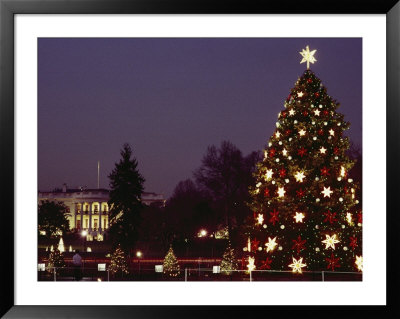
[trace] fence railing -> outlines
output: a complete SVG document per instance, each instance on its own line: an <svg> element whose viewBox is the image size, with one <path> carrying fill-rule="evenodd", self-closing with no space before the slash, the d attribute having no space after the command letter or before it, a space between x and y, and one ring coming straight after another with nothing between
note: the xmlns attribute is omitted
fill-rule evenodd
<svg viewBox="0 0 400 319"><path fill-rule="evenodd" d="M185 268L184 273L184 280L187 281L207 280L212 281L218 280L225 281L301 281L362 281L362 273L358 272L348 272L326 271L303 271L301 274L290 271L270 270L254 270L250 271L246 270L228 270L224 271L222 270L217 272L213 269L205 268Z"/></svg>
<svg viewBox="0 0 400 319"><path fill-rule="evenodd" d="M38 281L73 281L77 280L88 281L163 281L167 280L182 281L258 281L362 281L362 273L358 272L317 271L305 271L301 274L295 273L291 271L263 270L255 270L251 271L243 270L216 271L211 268L188 268L182 269L178 275L172 277L167 274L155 272L154 268L144 268L125 274L121 273L113 274L109 268L103 269L83 267L84 268L66 267L45 267L38 270Z"/></svg>
<svg viewBox="0 0 400 319"><path fill-rule="evenodd" d="M84 267L80 268L70 267L45 267L38 270L38 281L78 281L82 280L87 281L110 281L110 269L100 270L97 268L92 268Z"/></svg>

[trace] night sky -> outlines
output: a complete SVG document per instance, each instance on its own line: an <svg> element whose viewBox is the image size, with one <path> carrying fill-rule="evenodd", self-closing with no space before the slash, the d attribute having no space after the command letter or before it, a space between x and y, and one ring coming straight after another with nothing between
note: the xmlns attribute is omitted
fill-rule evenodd
<svg viewBox="0 0 400 319"><path fill-rule="evenodd" d="M306 63L300 64L300 51L307 45L316 50L317 62L310 67L327 88L327 93L342 104L338 110L352 124L347 134L353 142L361 147L362 139L362 40L358 38L315 38L307 39L275 38L195 38L38 39L38 186L41 191L51 190L65 183L71 188L82 186L97 188L97 161L100 161L100 187L108 188L108 175L120 157L120 149L125 142L130 144L139 163L138 168L146 180L144 191L162 193L168 198L179 181L192 177L193 171L199 167L208 145L220 146L222 140L229 140L246 155L252 151L263 150L274 130L277 118L291 89L306 68Z"/></svg>

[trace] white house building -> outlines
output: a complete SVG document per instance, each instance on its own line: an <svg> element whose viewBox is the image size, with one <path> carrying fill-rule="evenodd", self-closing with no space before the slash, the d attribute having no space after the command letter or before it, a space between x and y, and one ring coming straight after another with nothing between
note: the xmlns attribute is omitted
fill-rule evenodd
<svg viewBox="0 0 400 319"><path fill-rule="evenodd" d="M78 189L68 189L66 184L64 184L62 189L53 191L45 192L39 191L38 200L40 202L45 200L63 202L67 207L70 214L69 218L70 229L73 231L87 231L88 238L89 240L93 239L102 240L104 232L109 228L109 208L108 204L109 196L109 190L105 189L86 189L82 188ZM144 192L142 195L142 202L146 205L155 205L160 207L164 207L166 201L162 194Z"/></svg>

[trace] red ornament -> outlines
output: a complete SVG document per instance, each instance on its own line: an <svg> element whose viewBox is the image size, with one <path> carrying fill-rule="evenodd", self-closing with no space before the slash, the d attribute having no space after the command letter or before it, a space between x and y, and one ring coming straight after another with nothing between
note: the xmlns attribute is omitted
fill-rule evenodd
<svg viewBox="0 0 400 319"><path fill-rule="evenodd" d="M319 129L321 130L318 130L318 135L323 135L324 133L323 129Z"/></svg>
<svg viewBox="0 0 400 319"><path fill-rule="evenodd" d="M267 187L264 191L264 196L267 197L270 195L270 192L268 188Z"/></svg>
<svg viewBox="0 0 400 319"><path fill-rule="evenodd" d="M265 261L262 261L262 265L259 269L261 270L266 269L271 269L271 266L270 266L272 262L272 260L267 257Z"/></svg>
<svg viewBox="0 0 400 319"><path fill-rule="evenodd" d="M282 110L281 115L284 119L287 115L287 112L286 111L283 111Z"/></svg>
<svg viewBox="0 0 400 319"><path fill-rule="evenodd" d="M270 157L274 157L274 156L276 152L277 151L273 148L272 147L269 151L269 155Z"/></svg>
<svg viewBox="0 0 400 319"><path fill-rule="evenodd" d="M291 96L291 94L289 94L287 98L288 102L290 100Z"/></svg>
<svg viewBox="0 0 400 319"><path fill-rule="evenodd" d="M281 168L279 171L280 177L282 177L282 178L286 176L286 172L285 168Z"/></svg>
<svg viewBox="0 0 400 319"><path fill-rule="evenodd" d="M298 198L300 198L304 197L305 193L305 192L301 187L300 189L296 191L296 194Z"/></svg>
<svg viewBox="0 0 400 319"><path fill-rule="evenodd" d="M292 240L294 244L292 247L292 249L297 251L297 254L299 254L301 250L305 249L304 245L306 242L306 240L301 240L301 235L300 237L299 235L297 240Z"/></svg>
<svg viewBox="0 0 400 319"><path fill-rule="evenodd" d="M328 263L327 267L328 271L330 268L333 272L335 269L336 268L340 268L340 264L338 263L339 259L340 258L335 258L333 254L333 251L331 254L331 258L326 258L326 260Z"/></svg>
<svg viewBox="0 0 400 319"><path fill-rule="evenodd" d="M317 91L315 94L315 98L316 96L318 98L320 95Z"/></svg>
<svg viewBox="0 0 400 319"><path fill-rule="evenodd" d="M321 175L324 176L330 176L329 170L331 169L327 168L324 166L321 170Z"/></svg>
<svg viewBox="0 0 400 319"><path fill-rule="evenodd" d="M344 186L344 188L345 194L349 194L350 192L349 188L346 186Z"/></svg>
<svg viewBox="0 0 400 319"><path fill-rule="evenodd" d="M324 110L323 113L324 116L328 116L329 112L328 110Z"/></svg>
<svg viewBox="0 0 400 319"><path fill-rule="evenodd" d="M337 147L335 147L334 150L334 154L337 155L340 153L340 149Z"/></svg>
<svg viewBox="0 0 400 319"><path fill-rule="evenodd" d="M253 251L257 251L257 249L259 245L260 241L256 240L258 239L253 239L253 241L251 243L251 250Z"/></svg>
<svg viewBox="0 0 400 319"><path fill-rule="evenodd" d="M243 255L241 262L241 268L244 269L245 269L246 265L246 260L244 256Z"/></svg>
<svg viewBox="0 0 400 319"><path fill-rule="evenodd" d="M310 78L308 78L307 81L308 83L312 83L312 79Z"/></svg>
<svg viewBox="0 0 400 319"><path fill-rule="evenodd" d="M357 238L356 237L352 237L351 235L350 239L350 243L349 246L351 246L353 250L358 246L357 242Z"/></svg>
<svg viewBox="0 0 400 319"><path fill-rule="evenodd" d="M271 217L269 221L270 222L271 222L274 226L276 221L277 223L279 219L278 218L278 214L279 212L274 209L274 211L269 213L271 214L270 215Z"/></svg>
<svg viewBox="0 0 400 319"><path fill-rule="evenodd" d="M308 114L308 113L305 109L303 112L303 116L307 116Z"/></svg>
<svg viewBox="0 0 400 319"><path fill-rule="evenodd" d="M289 129L288 128L285 132L286 135L290 135L291 134L291 130Z"/></svg>
<svg viewBox="0 0 400 319"><path fill-rule="evenodd" d="M330 224L332 224L336 221L339 221L336 218L336 214L338 213L333 213L328 210L328 211L323 214L327 217L324 220L324 222L328 222L328 220Z"/></svg>
<svg viewBox="0 0 400 319"><path fill-rule="evenodd" d="M361 225L362 221L362 213L360 212L361 213L357 213L358 220L358 224L359 222Z"/></svg>
<svg viewBox="0 0 400 319"><path fill-rule="evenodd" d="M306 150L303 146L302 148L298 150L298 155L300 155L302 157L306 154L307 150L307 148Z"/></svg>

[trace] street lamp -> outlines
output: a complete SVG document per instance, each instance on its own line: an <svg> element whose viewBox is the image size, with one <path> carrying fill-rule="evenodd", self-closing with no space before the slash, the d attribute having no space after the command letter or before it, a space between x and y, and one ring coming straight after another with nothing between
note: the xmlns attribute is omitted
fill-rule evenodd
<svg viewBox="0 0 400 319"><path fill-rule="evenodd" d="M140 259L142 256L142 252L140 251L138 251L137 250L136 255L138 259L138 263L139 273L139 277L140 275Z"/></svg>
<svg viewBox="0 0 400 319"><path fill-rule="evenodd" d="M199 237L205 237L207 235L207 231L205 229L201 229L203 230L200 230L198 238Z"/></svg>

